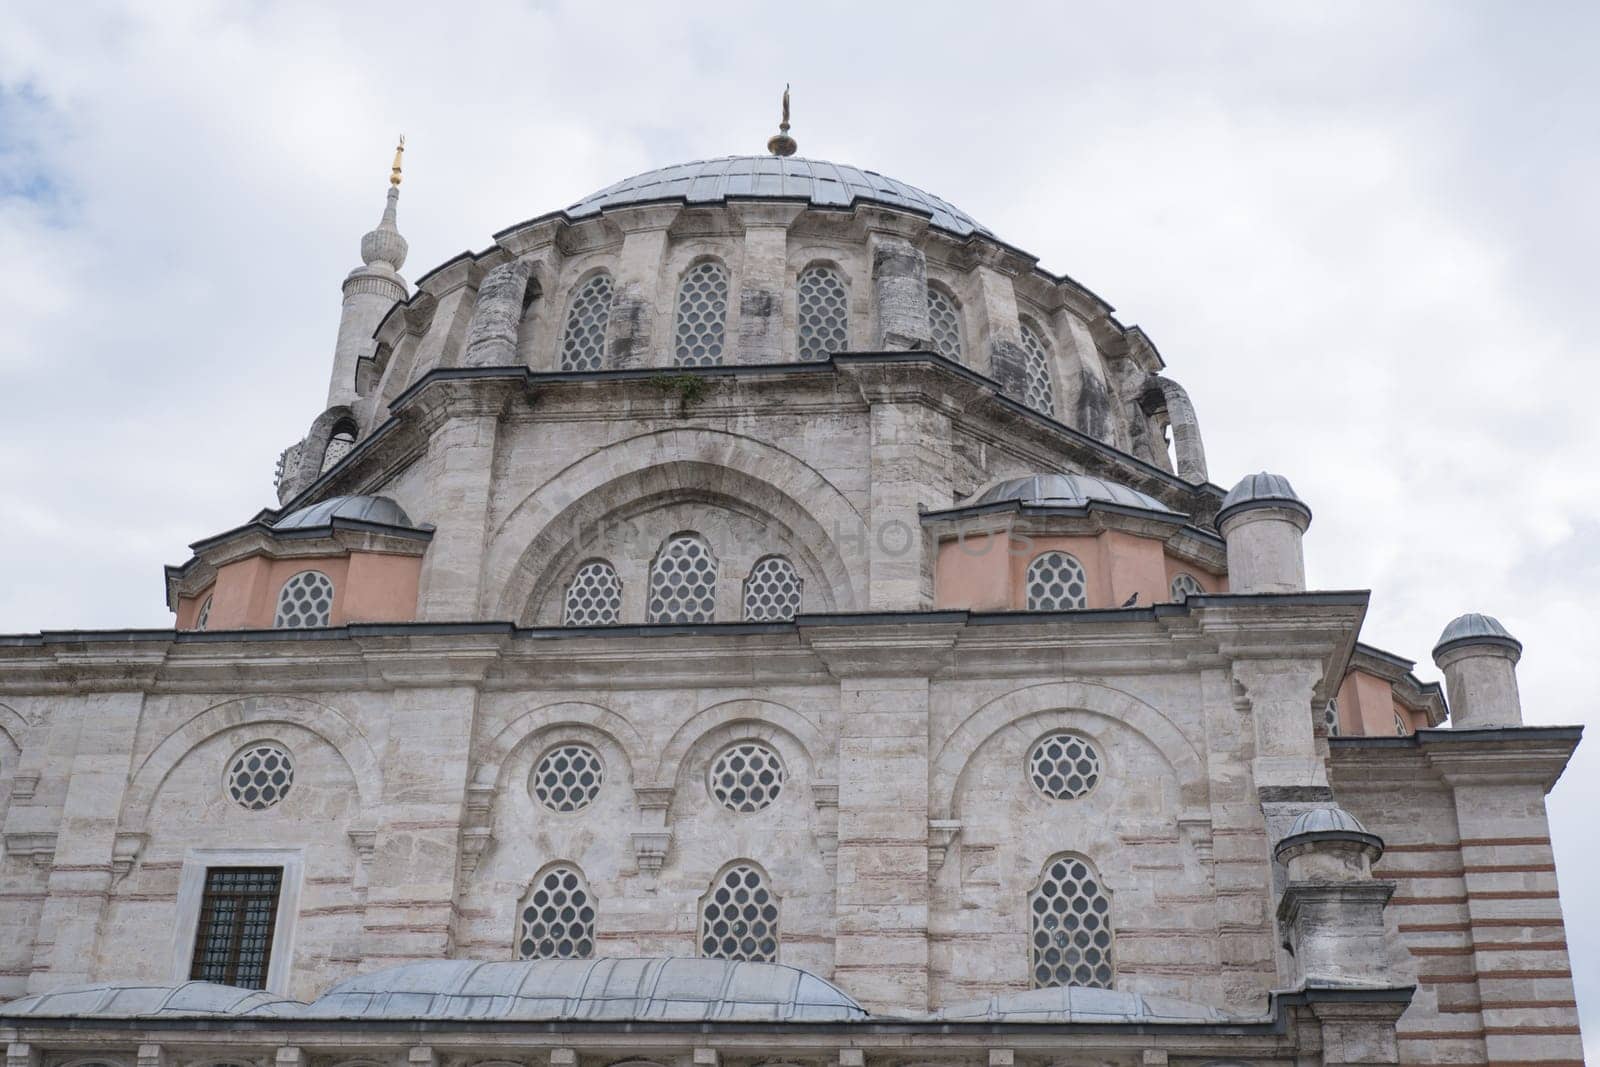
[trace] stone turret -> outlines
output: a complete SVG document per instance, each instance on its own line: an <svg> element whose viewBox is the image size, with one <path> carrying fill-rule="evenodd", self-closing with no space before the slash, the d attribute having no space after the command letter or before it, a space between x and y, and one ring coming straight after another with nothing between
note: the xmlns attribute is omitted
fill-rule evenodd
<svg viewBox="0 0 1600 1067"><path fill-rule="evenodd" d="M1285 946L1294 957L1297 987L1392 986L1383 914L1395 883L1372 879L1371 866L1383 853L1383 842L1346 811L1336 806L1310 810L1300 815L1274 850L1274 858L1286 867L1287 884L1277 912Z"/></svg>
<svg viewBox="0 0 1600 1067"><path fill-rule="evenodd" d="M397 228L397 208L404 141L402 136L394 158L386 206L377 227L363 236L360 247L363 265L352 270L343 283L343 301L327 404L328 408L352 404L357 398L355 379L358 360L372 351L372 336L382 318L396 301L405 299L408 293L407 283L398 273L407 258L408 244Z"/></svg>
<svg viewBox="0 0 1600 1067"><path fill-rule="evenodd" d="M1226 495L1217 517L1218 528L1226 541L1230 591L1234 593L1276 593L1304 591L1306 585L1302 538L1312 519L1309 507L1300 499L1286 478L1265 471L1245 477Z"/></svg>
<svg viewBox="0 0 1600 1067"><path fill-rule="evenodd" d="M1480 614L1465 614L1448 623L1432 652L1435 663L1445 675L1453 725L1457 728L1517 726L1523 722L1516 670L1523 646L1496 618Z"/></svg>

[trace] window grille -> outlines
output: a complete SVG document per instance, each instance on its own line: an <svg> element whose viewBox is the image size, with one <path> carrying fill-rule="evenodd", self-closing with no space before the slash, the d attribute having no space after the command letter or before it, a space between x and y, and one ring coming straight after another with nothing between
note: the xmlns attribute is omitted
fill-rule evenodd
<svg viewBox="0 0 1600 1067"><path fill-rule="evenodd" d="M565 626L611 625L620 622L622 584L616 571L608 561L592 560L582 565L575 574L566 592L563 620Z"/></svg>
<svg viewBox="0 0 1600 1067"><path fill-rule="evenodd" d="M591 893L582 875L574 866L562 865L551 869L538 879L519 912L517 940L518 959L587 959L593 957L595 944L594 926L596 913Z"/></svg>
<svg viewBox="0 0 1600 1067"><path fill-rule="evenodd" d="M1086 606L1086 575L1081 565L1073 556L1060 552L1047 552L1034 559L1026 569L1027 609L1035 611L1051 611L1081 608Z"/></svg>
<svg viewBox="0 0 1600 1067"><path fill-rule="evenodd" d="M715 607L716 563L704 542L697 535L685 534L671 537L658 556L652 569L648 621L654 623L705 623L713 620Z"/></svg>
<svg viewBox="0 0 1600 1067"><path fill-rule="evenodd" d="M799 276L797 284L797 346L799 359L803 361L820 361L848 347L848 292L838 271L826 267L814 266L806 269Z"/></svg>
<svg viewBox="0 0 1600 1067"><path fill-rule="evenodd" d="M1173 602L1182 602L1192 595L1202 595L1206 591L1192 575L1185 573L1180 573L1172 579L1170 586L1170 594Z"/></svg>
<svg viewBox="0 0 1600 1067"><path fill-rule="evenodd" d="M333 433L325 449L321 472L327 472L352 451L355 443L355 431L341 428Z"/></svg>
<svg viewBox="0 0 1600 1067"><path fill-rule="evenodd" d="M609 275L600 274L591 278L576 290L570 300L561 346L561 368L570 371L592 371L602 369L604 361L604 346L614 285Z"/></svg>
<svg viewBox="0 0 1600 1067"><path fill-rule="evenodd" d="M760 872L751 865L739 864L729 869L716 879L706 897L702 910L700 943L702 956L737 961L776 961L779 942L779 906Z"/></svg>
<svg viewBox="0 0 1600 1067"><path fill-rule="evenodd" d="M190 973L190 979L254 989L265 989L282 879L282 867L224 867L207 869Z"/></svg>
<svg viewBox="0 0 1600 1067"><path fill-rule="evenodd" d="M780 556L771 556L758 561L746 581L744 591L744 616L747 621L780 621L793 619L800 611L802 599L802 583L790 561Z"/></svg>
<svg viewBox="0 0 1600 1067"><path fill-rule="evenodd" d="M604 770L599 754L586 745L568 744L551 749L542 756L535 769L533 779L535 796L550 810L562 813L574 812L586 807L595 799L603 782Z"/></svg>
<svg viewBox="0 0 1600 1067"><path fill-rule="evenodd" d="M1067 732L1058 732L1046 736L1036 743L1029 756L1029 769L1033 785L1046 797L1059 800L1080 798L1091 791L1098 782L1102 768L1100 756L1094 745L1085 738Z"/></svg>
<svg viewBox="0 0 1600 1067"><path fill-rule="evenodd" d="M1394 727L1396 736L1405 736L1410 732L1408 724L1406 720L1398 710L1394 714Z"/></svg>
<svg viewBox="0 0 1600 1067"><path fill-rule="evenodd" d="M1037 331L1027 324L1023 324L1021 329L1026 381L1025 403L1046 416L1055 416L1054 395L1051 383L1049 348Z"/></svg>
<svg viewBox="0 0 1600 1067"><path fill-rule="evenodd" d="M1049 861L1030 899L1031 930L1030 959L1034 988L1073 986L1110 989L1114 982L1113 939L1109 896L1102 886L1096 871L1086 860L1065 855Z"/></svg>
<svg viewBox="0 0 1600 1067"><path fill-rule="evenodd" d="M1326 734L1330 737L1336 737L1340 735L1339 713L1336 699L1330 698L1325 706L1324 721Z"/></svg>
<svg viewBox="0 0 1600 1067"><path fill-rule="evenodd" d="M247 748L237 755L230 767L226 779L227 792L233 800L248 810L259 811L272 807L285 798L292 787L294 771L290 753L275 743L258 743Z"/></svg>
<svg viewBox="0 0 1600 1067"><path fill-rule="evenodd" d="M280 592L274 626L278 628L303 628L324 627L329 625L334 591L333 583L326 575L316 571L305 571L294 575L285 582Z"/></svg>
<svg viewBox="0 0 1600 1067"><path fill-rule="evenodd" d="M208 595L203 602L197 615L194 627L195 630L202 631L207 629L212 602L212 596Z"/></svg>
<svg viewBox="0 0 1600 1067"><path fill-rule="evenodd" d="M929 323L934 350L939 354L954 361L961 362L963 355L960 315L953 299L941 290L931 287L928 291Z"/></svg>
<svg viewBox="0 0 1600 1067"><path fill-rule="evenodd" d="M757 741L746 741L734 745L720 753L712 763L709 779L711 793L725 808L740 813L752 813L769 807L778 797L786 780L786 770L779 754L767 744Z"/></svg>
<svg viewBox="0 0 1600 1067"><path fill-rule="evenodd" d="M727 270L715 262L703 262L689 271L680 285L677 308L675 359L678 366L706 366L722 363L729 285Z"/></svg>

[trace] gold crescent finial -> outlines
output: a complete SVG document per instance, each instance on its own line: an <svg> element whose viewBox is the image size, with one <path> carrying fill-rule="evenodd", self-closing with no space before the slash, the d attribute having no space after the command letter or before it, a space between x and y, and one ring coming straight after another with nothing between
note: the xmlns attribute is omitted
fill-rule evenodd
<svg viewBox="0 0 1600 1067"><path fill-rule="evenodd" d="M392 165L390 179L391 185L397 187L401 184L402 178L401 170L403 153L405 145L405 136L400 134Z"/></svg>
<svg viewBox="0 0 1600 1067"><path fill-rule="evenodd" d="M770 138L767 144L768 151L777 156L784 157L794 155L798 148L797 143L788 133L790 126L790 88L787 82L782 97L782 108L779 133Z"/></svg>

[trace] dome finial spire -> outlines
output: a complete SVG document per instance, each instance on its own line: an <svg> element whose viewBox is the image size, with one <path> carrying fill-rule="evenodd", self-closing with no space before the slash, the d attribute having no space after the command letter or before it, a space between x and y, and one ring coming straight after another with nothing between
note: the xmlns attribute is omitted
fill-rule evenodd
<svg viewBox="0 0 1600 1067"><path fill-rule="evenodd" d="M797 142L787 134L790 127L790 88L787 82L782 97L782 110L778 133L768 140L767 149L771 154L782 157L793 156L798 148Z"/></svg>
<svg viewBox="0 0 1600 1067"><path fill-rule="evenodd" d="M390 184L397 187L402 183L402 157L405 145L405 135L400 133L391 169Z"/></svg>

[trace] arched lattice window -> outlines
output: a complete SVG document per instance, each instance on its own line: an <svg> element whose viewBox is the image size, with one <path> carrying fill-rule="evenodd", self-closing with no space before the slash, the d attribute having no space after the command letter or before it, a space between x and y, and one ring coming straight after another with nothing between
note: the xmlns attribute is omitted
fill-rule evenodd
<svg viewBox="0 0 1600 1067"><path fill-rule="evenodd" d="M196 617L194 629L198 631L203 631L207 629L213 599L213 595L208 595L202 603Z"/></svg>
<svg viewBox="0 0 1600 1067"><path fill-rule="evenodd" d="M653 565L650 581L648 621L652 623L709 623L714 619L717 563L705 542L695 533L674 534L662 548Z"/></svg>
<svg viewBox="0 0 1600 1067"><path fill-rule="evenodd" d="M1032 983L1035 988L1078 986L1110 989L1114 982L1113 933L1110 896L1089 860L1068 854L1050 859L1030 896L1029 909L1031 925L1030 960Z"/></svg>
<svg viewBox="0 0 1600 1067"><path fill-rule="evenodd" d="M1185 573L1179 573L1172 579L1169 587L1171 600L1177 602L1182 602L1192 595L1201 595L1206 591L1192 575Z"/></svg>
<svg viewBox="0 0 1600 1067"><path fill-rule="evenodd" d="M729 287L728 273L723 266L714 262L703 262L691 269L683 278L678 294L675 339L675 359L678 366L698 366L715 365L722 362Z"/></svg>
<svg viewBox="0 0 1600 1067"><path fill-rule="evenodd" d="M615 568L606 560L590 560L579 567L566 591L563 618L563 624L569 626L609 625L620 622L622 585Z"/></svg>
<svg viewBox="0 0 1600 1067"><path fill-rule="evenodd" d="M571 295L561 346L561 369L571 371L592 371L602 369L606 334L613 291L612 278L606 274L599 274L585 282Z"/></svg>
<svg viewBox="0 0 1600 1067"><path fill-rule="evenodd" d="M329 626L334 591L333 582L324 574L317 571L304 571L294 575L285 582L280 591L274 624L275 628L308 628Z"/></svg>
<svg viewBox="0 0 1600 1067"><path fill-rule="evenodd" d="M802 582L790 561L781 556L769 556L759 561L752 569L744 587L744 616L747 621L780 621L793 619L800 609L802 600Z"/></svg>
<svg viewBox="0 0 1600 1067"><path fill-rule="evenodd" d="M735 863L714 880L702 902L700 932L701 956L737 961L776 961L779 943L779 905L762 872L751 863Z"/></svg>
<svg viewBox="0 0 1600 1067"><path fill-rule="evenodd" d="M1396 736L1405 736L1410 733L1409 725L1402 713L1398 711L1394 711L1394 727Z"/></svg>
<svg viewBox="0 0 1600 1067"><path fill-rule="evenodd" d="M1026 582L1028 611L1052 611L1086 607L1086 577L1082 566L1074 557L1064 552L1053 551L1041 554L1030 563L1026 572Z"/></svg>
<svg viewBox="0 0 1600 1067"><path fill-rule="evenodd" d="M1031 407L1048 416L1055 415L1054 392L1051 383L1049 349L1041 335L1030 325L1024 323L1021 330L1026 382L1025 402Z"/></svg>
<svg viewBox="0 0 1600 1067"><path fill-rule="evenodd" d="M1337 737L1340 733L1340 725L1337 700L1330 698L1325 706L1324 717L1325 733L1330 737Z"/></svg>
<svg viewBox="0 0 1600 1067"><path fill-rule="evenodd" d="M592 894L581 872L574 866L562 864L551 868L536 880L519 908L516 939L516 950L518 959L585 959L594 957L595 939L595 908Z"/></svg>
<svg viewBox="0 0 1600 1067"><path fill-rule="evenodd" d="M347 423L343 423L334 429L325 450L320 472L325 472L333 467L353 449L356 438L356 427Z"/></svg>
<svg viewBox="0 0 1600 1067"><path fill-rule="evenodd" d="M797 286L797 346L799 359L803 361L823 360L848 347L848 292L839 271L821 266L810 266L799 275Z"/></svg>
<svg viewBox="0 0 1600 1067"><path fill-rule="evenodd" d="M928 290L928 303L930 332L934 350L939 354L959 363L963 357L963 348L959 310L951 297L941 290L930 286Z"/></svg>

